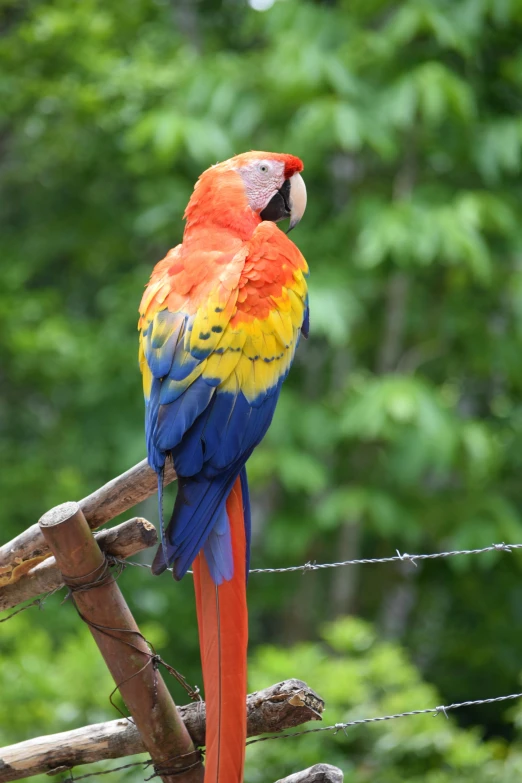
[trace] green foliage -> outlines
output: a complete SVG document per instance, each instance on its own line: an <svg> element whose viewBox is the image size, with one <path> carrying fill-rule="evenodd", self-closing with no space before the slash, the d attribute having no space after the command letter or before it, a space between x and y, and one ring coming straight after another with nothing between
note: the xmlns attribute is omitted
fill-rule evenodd
<svg viewBox="0 0 522 783"><path fill-rule="evenodd" d="M0 51L0 232L1 470L3 540L17 534L54 503L82 496L144 456L142 400L136 357L136 309L152 265L182 237L182 212L199 172L219 159L248 148L287 150L304 158L310 201L305 219L292 235L310 262L311 337L301 344L268 436L250 460L254 521L253 566L346 559L522 540L522 362L522 294L520 205L522 158L522 7L519 0L278 1L261 13L242 0L167 3L162 0L129 0L124 4L31 0L21 5L6 1ZM251 577L251 634L258 686L274 677L301 676L328 698L331 715L371 714L517 691L522 652L519 554L497 554L400 568L384 566L291 576ZM479 745L479 733L427 717L353 731L353 740L316 735L299 746L308 759L339 760L352 780L518 780L521 766L515 741L521 714L501 705L455 714L453 719L498 739ZM162 653L192 680L199 679L191 584L176 585L134 568L121 581L139 621L163 625ZM29 620L42 657L59 660L66 680L76 657L85 672L85 690L66 702L76 725L93 718L103 701L88 692L88 684L104 676L95 655L85 655L74 614L54 605ZM35 701L15 677L27 650L7 628L26 626L1 625L9 672L2 708L12 715L9 738L40 734L59 726L59 680L28 679ZM319 623L351 612L375 623L372 630L353 621L346 633L372 639L361 654L327 636L335 654L319 641ZM252 750L249 775L255 780L258 753L276 754L268 781L281 776L295 754L288 742ZM351 685L341 690L330 685L337 665ZM54 706L41 712L40 687ZM139 511L156 519L153 500ZM384 671L370 669L389 655Z"/></svg>
<svg viewBox="0 0 522 783"><path fill-rule="evenodd" d="M300 738L255 744L248 749L249 783L272 780L295 769L296 763L288 747L292 742L302 768L326 759L342 768L349 783L392 783L403 780L436 783L474 781L481 783L498 780L515 781L522 768L522 748L518 743L510 747L498 740L482 742L479 730L457 728L454 713L445 721L442 715L429 714L408 717L387 722L349 728L344 731L313 734ZM421 680L416 669L396 644L378 639L373 627L360 619L346 618L323 626L320 643L303 642L285 650L270 646L260 647L250 669L254 687L262 687L262 683L283 678L290 665L301 672L309 682L318 677L327 708L323 716L323 726L437 706L441 698L435 689Z"/></svg>
<svg viewBox="0 0 522 783"><path fill-rule="evenodd" d="M35 628L28 613L11 620L2 626L2 634L0 638L0 651L3 662L0 674L1 689L3 696L0 707L0 734L2 746L37 736L45 726L45 733L53 733L108 719L113 716L107 697L113 687L110 675L87 628L83 626L78 633L55 641L51 640L44 628Z"/></svg>

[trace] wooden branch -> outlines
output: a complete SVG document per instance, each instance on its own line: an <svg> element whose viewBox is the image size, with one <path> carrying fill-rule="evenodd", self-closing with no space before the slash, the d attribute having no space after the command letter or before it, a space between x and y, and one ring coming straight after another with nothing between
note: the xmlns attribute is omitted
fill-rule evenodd
<svg viewBox="0 0 522 783"><path fill-rule="evenodd" d="M151 651L140 632L115 580L106 574L106 559L97 544L81 509L77 503L65 503L48 512L40 521L41 530L69 587L73 592L73 599L83 621L87 623L123 699L133 718L146 749L150 754L163 783L203 783L203 766L196 755L194 745L157 668L153 663ZM190 760L194 766L188 770ZM159 765L164 771L159 773Z"/></svg>
<svg viewBox="0 0 522 783"><path fill-rule="evenodd" d="M157 491L157 475L148 465L147 460L143 460L124 473L109 482L79 502L81 508L91 528L97 528L151 496ZM164 485L167 485L176 479L176 475L170 460L165 465Z"/></svg>
<svg viewBox="0 0 522 783"><path fill-rule="evenodd" d="M158 536L153 524L142 518L133 518L112 528L101 531L95 534L96 541L105 554L124 559L157 544ZM64 584L62 575L56 564L55 558L51 556L25 574L17 581L0 588L0 611L9 609L25 601L60 588Z"/></svg>
<svg viewBox="0 0 522 783"><path fill-rule="evenodd" d="M148 465L145 459L132 468L109 482L79 502L81 508L91 528L97 528L118 516L155 493L157 489L157 475ZM0 547L0 588L19 579L51 554L37 524L30 527L10 542ZM164 483L168 484L177 478L170 461L166 464Z"/></svg>
<svg viewBox="0 0 522 783"><path fill-rule="evenodd" d="M275 783L342 783L344 779L343 772L338 768L328 764L319 764L286 777Z"/></svg>
<svg viewBox="0 0 522 783"><path fill-rule="evenodd" d="M137 728L127 720L119 719L57 734L45 736L16 744L0 750L0 783L18 780L38 774L70 769L74 766L143 753L145 748ZM312 720L320 720L324 704L321 698L302 681L291 679L247 696L247 734L252 736L262 733L282 731ZM177 709L196 745L203 745L205 740L205 703L193 703ZM324 778L324 781L335 783L343 778Z"/></svg>
<svg viewBox="0 0 522 783"><path fill-rule="evenodd" d="M247 696L247 733L249 737L261 734L278 732L314 720L320 721L325 702L305 683L296 679L289 679ZM205 745L205 704L189 704L180 710L184 721L192 738L196 745Z"/></svg>

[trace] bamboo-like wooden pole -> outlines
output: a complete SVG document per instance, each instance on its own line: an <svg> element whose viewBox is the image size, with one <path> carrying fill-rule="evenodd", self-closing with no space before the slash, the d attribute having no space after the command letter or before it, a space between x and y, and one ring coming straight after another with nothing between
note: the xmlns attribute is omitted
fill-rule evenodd
<svg viewBox="0 0 522 783"><path fill-rule="evenodd" d="M39 524L46 541L53 553L66 582L73 592L73 599L82 618L88 625L141 736L144 744L156 767L165 770L160 776L165 783L201 783L203 779L203 767L197 760L193 743L160 674L154 665L151 654L114 579L106 573L106 559L97 544L81 509L77 503L64 503L43 516ZM187 770L191 763L197 765Z"/></svg>
<svg viewBox="0 0 522 783"><path fill-rule="evenodd" d="M145 746L136 726L128 721L120 719L33 739L0 749L0 783L23 779L38 774L56 772L85 764L134 755L145 752ZM324 704L321 698L302 681L290 679L247 696L247 733L249 737L263 733L283 731L312 720L320 720ZM191 703L177 709L194 743L198 745L205 745L205 703Z"/></svg>
<svg viewBox="0 0 522 783"><path fill-rule="evenodd" d="M101 531L95 534L96 541L103 552L107 555L121 559L125 559L144 549L154 546L158 540L158 534L153 524L142 518L133 518L112 528ZM51 556L39 564L17 581L0 588L0 612L12 608L23 602L58 589L64 584L62 575L56 564L55 558Z"/></svg>

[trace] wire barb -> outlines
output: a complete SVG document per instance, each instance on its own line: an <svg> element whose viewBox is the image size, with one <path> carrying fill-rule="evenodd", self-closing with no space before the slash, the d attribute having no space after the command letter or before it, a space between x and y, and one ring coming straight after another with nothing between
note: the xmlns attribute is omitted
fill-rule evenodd
<svg viewBox="0 0 522 783"><path fill-rule="evenodd" d="M515 547L518 545L508 545L503 542L499 544L493 544L493 547L498 551L504 551L510 553L512 552L512 546Z"/></svg>
<svg viewBox="0 0 522 783"><path fill-rule="evenodd" d="M416 558L417 557L413 555L409 555L408 553L401 554L399 550L397 548L396 550L398 558L402 561L409 561L413 566L417 567Z"/></svg>

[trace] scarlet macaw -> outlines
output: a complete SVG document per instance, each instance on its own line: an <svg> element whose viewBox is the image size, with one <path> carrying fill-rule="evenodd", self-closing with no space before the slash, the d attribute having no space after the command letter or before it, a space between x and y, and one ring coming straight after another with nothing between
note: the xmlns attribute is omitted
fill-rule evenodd
<svg viewBox="0 0 522 783"><path fill-rule="evenodd" d="M158 473L161 517L163 471L166 459L171 456L178 478L178 492L172 516L152 566L156 575L172 564L175 579L180 580L193 563L193 567L207 714L205 783L241 783L243 776L246 729L246 670L247 626L246 581L249 566L250 512L245 463L269 427L283 382L289 370L301 334L308 335L307 264L299 250L275 222L288 217L292 229L303 215L307 200L300 159L291 155L249 151L210 168L200 176L185 212L186 224L182 242L155 266L140 305L140 360L146 405L146 434L149 465Z"/></svg>

